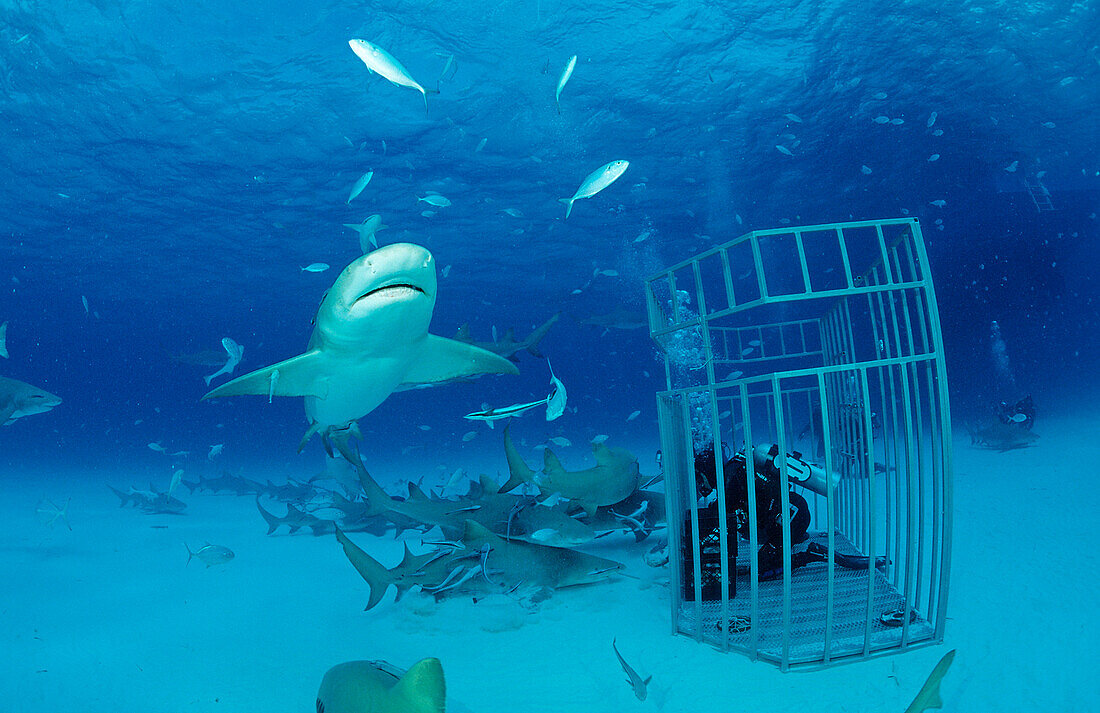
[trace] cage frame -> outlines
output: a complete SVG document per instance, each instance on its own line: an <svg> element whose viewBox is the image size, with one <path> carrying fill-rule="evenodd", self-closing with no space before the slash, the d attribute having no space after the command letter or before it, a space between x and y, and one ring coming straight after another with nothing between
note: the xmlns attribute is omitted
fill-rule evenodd
<svg viewBox="0 0 1100 713"><path fill-rule="evenodd" d="M937 301L919 221L913 217L755 230L656 272L644 280L650 335L664 356L666 388L657 395L668 521L672 632L777 664L781 670L815 668L891 654L943 642L949 591L953 502L952 449L947 379ZM826 559L824 633L820 655L792 652L791 481L788 457L777 459L783 524L781 638L778 649L762 647L760 557L749 556L749 636L733 641L729 583L729 540L724 457L715 458L721 580L718 619L721 635L705 634L701 575L699 499L684 495L694 483L694 449L689 408L692 395L705 394L714 448L730 443L732 452L753 452L753 398L771 399L766 422L774 419L773 437L779 454L790 454L786 436L785 397L797 391L783 385L809 379L808 400L812 411L814 391L819 395L825 473L830 475L847 469L832 441L836 432L844 443L867 443L857 459L867 483L851 485L851 474L824 494ZM781 355L769 357L761 345L757 362L789 358L822 359L820 365L718 379L716 361L730 361L729 332L719 322L772 305L806 305L810 299L826 306L819 317L737 327L733 331L780 327ZM867 564L862 646L838 648L834 639L838 537L846 540L858 527ZM880 545L894 556L889 586L901 584L904 607L897 637L872 636L875 594L882 585L874 564ZM664 340L684 330L698 330L702 336L704 384L677 386ZM763 241L788 235L794 239L802 288L777 293L769 288ZM844 284L816 290L804 235L835 234ZM878 351L874 358L857 360L849 300L865 298ZM731 252L746 245L755 277L755 295L739 301ZM754 458L746 457L748 552L759 550ZM878 255L861 272L854 269L847 234L873 231ZM683 584L685 508L690 519L692 546L693 621L687 621ZM721 267L718 292L724 292L726 305L714 310L708 304L701 264L716 257ZM718 393L740 407L741 436L723 437ZM876 469L874 409L891 424L891 443L883 426L884 471L881 485ZM849 388L855 416L842 414L827 397ZM803 340L801 352L787 354L782 334L795 324ZM681 306L677 276L686 272L688 293L695 296L695 313ZM809 349L805 327L816 320L819 331L819 349ZM910 624L925 595L921 630ZM716 359L715 334L720 334L725 359ZM878 522L880 498L885 502L885 523ZM920 411L923 397L927 396L928 414ZM816 499L813 520L821 525ZM876 385L880 403L870 403Z"/></svg>

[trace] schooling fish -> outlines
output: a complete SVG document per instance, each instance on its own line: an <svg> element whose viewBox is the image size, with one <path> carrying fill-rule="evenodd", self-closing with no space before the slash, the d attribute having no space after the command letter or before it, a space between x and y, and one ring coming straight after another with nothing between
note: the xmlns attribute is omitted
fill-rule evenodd
<svg viewBox="0 0 1100 713"><path fill-rule="evenodd" d="M359 39L351 39L349 43L350 48L363 62L371 72L376 73L396 85L412 88L422 93L424 100L426 113L428 108L426 95L438 93L438 89L426 89L412 78L403 65L385 50L365 40Z"/></svg>
<svg viewBox="0 0 1100 713"><path fill-rule="evenodd" d="M357 197L362 192L372 179L373 175L373 171L369 171L364 174L356 181L351 190L348 198L346 204L350 205L350 201Z"/></svg>
<svg viewBox="0 0 1100 713"><path fill-rule="evenodd" d="M328 270L330 266L326 263L319 263L313 263L307 266L299 268L301 269L299 270L314 273L320 273Z"/></svg>
<svg viewBox="0 0 1100 713"><path fill-rule="evenodd" d="M603 190L619 179L629 166L629 162L625 160L614 160L597 169L588 175L572 197L559 199L560 202L566 205L566 220L569 216L574 202L579 199L590 198Z"/></svg>
<svg viewBox="0 0 1100 713"><path fill-rule="evenodd" d="M560 102L560 96L565 86L571 77L576 65L577 59L577 55L573 55L568 62L559 79L556 89L555 103L559 114L561 113Z"/></svg>
<svg viewBox="0 0 1100 713"><path fill-rule="evenodd" d="M432 206L441 208L448 207L452 205L451 201L442 195L434 193L430 193L423 197L418 197L417 202L423 201Z"/></svg>

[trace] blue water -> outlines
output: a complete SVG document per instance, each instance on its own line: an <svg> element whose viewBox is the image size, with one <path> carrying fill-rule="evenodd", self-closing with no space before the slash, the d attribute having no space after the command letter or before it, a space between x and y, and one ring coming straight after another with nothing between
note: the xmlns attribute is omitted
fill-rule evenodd
<svg viewBox="0 0 1100 713"><path fill-rule="evenodd" d="M341 226L380 212L389 228L378 239L424 244L450 272L441 284L432 330L447 337L466 321L481 342L514 326L519 337L559 310L564 315L542 344L578 411L555 424L527 423L532 441L560 434L582 443L598 433L656 447L654 392L664 386L660 361L644 330L605 330L575 321L620 306L642 313L642 277L751 229L908 215L921 218L937 286L955 415L985 415L994 401L1035 393L1040 412L1056 413L1067 394L1096 390L1100 355L1100 221L1100 3L846 3L434 2L245 4L206 0L187 3L8 3L0 12L0 205L0 320L10 322L1 372L63 396L62 406L0 430L0 471L31 464L131 474L136 482L168 476L166 460L147 443L203 454L210 444L224 443L223 464L288 476L316 472L318 445L301 458L293 452L305 427L299 400L200 402L211 368L176 364L167 354L216 350L227 335L246 347L237 375L302 352L321 293L359 252L357 234ZM456 452L470 411L544 397L549 374L542 361L523 353L520 375L397 395L363 420L365 450L386 463L416 452ZM439 88L425 109L420 94L371 75L346 44L356 36L388 49L426 86ZM594 198L577 202L567 222L561 203L594 168L620 157L631 162L624 177ZM990 326L993 319L1001 325L1018 388L1010 393L993 377ZM1056 211L1039 212L1023 183L1041 173ZM428 219L416 199L430 189L454 202ZM556 112L553 89L572 54L580 58ZM352 183L370 169L375 178L350 205L345 202ZM333 265L325 274L302 273L300 267L319 260Z"/></svg>

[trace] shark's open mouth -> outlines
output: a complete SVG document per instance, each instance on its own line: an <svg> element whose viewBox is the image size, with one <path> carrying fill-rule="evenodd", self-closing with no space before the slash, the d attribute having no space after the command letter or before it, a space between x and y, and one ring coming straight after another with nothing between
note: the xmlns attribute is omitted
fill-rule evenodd
<svg viewBox="0 0 1100 713"><path fill-rule="evenodd" d="M422 288L410 283L393 283L372 289L356 298L353 305L365 299L383 292L394 290L406 292L413 292L423 294L427 294Z"/></svg>

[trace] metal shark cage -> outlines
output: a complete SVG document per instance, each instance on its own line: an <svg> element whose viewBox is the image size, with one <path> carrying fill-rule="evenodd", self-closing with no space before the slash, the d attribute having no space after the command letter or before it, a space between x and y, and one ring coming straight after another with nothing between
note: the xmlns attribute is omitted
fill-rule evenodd
<svg viewBox="0 0 1100 713"><path fill-rule="evenodd" d="M945 624L951 537L951 440L947 384L936 300L919 223L912 218L754 231L652 275L645 283L650 333L664 356L667 389L657 396L669 526L673 631L788 668L825 666L942 642ZM712 483L698 467L711 452ZM762 548L771 548L772 564L765 563Z"/></svg>

